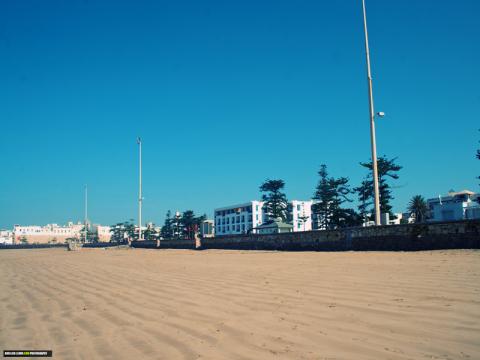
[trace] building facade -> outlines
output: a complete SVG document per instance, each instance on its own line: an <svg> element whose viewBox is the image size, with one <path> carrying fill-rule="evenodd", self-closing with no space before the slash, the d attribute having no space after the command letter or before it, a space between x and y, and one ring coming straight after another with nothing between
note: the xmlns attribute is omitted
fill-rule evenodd
<svg viewBox="0 0 480 360"><path fill-rule="evenodd" d="M449 221L469 219L480 219L480 195L468 190L464 190L457 192L450 192L445 196L440 196L437 198L428 199L427 203L429 211L428 221Z"/></svg>
<svg viewBox="0 0 480 360"><path fill-rule="evenodd" d="M235 205L215 209L214 214L215 236L250 233L253 228L257 227L266 221L266 216L263 209L263 202L259 201L249 201L251 202Z"/></svg>
<svg viewBox="0 0 480 360"><path fill-rule="evenodd" d="M244 234L252 232L252 230L257 228L269 220L264 208L264 202L255 200L246 203L214 209L214 225L215 236L239 234ZM312 216L311 209L312 201L291 200L288 205L288 221L293 225L293 231L307 231L312 230Z"/></svg>
<svg viewBox="0 0 480 360"><path fill-rule="evenodd" d="M200 228L200 233L202 237L214 237L214 220L207 219L203 221L202 222Z"/></svg>
<svg viewBox="0 0 480 360"><path fill-rule="evenodd" d="M312 200L306 201L292 200L289 204L289 214L291 218L290 220L293 226L293 232L304 231L312 231L312 206L313 202Z"/></svg>
<svg viewBox="0 0 480 360"><path fill-rule="evenodd" d="M0 244L5 245L9 245L13 244L13 232L9 230L0 230Z"/></svg>
<svg viewBox="0 0 480 360"><path fill-rule="evenodd" d="M31 226L14 225L13 234L13 240L14 244L27 243L35 244L36 243L40 244L51 243L64 243L67 238L78 238L81 236L84 225L80 223L75 224L70 222L65 226L60 226L57 224L48 224L44 226L29 225Z"/></svg>
<svg viewBox="0 0 480 360"><path fill-rule="evenodd" d="M93 229L97 236L99 242L110 242L111 236L111 227L109 226L103 226L98 224L94 224L93 227Z"/></svg>

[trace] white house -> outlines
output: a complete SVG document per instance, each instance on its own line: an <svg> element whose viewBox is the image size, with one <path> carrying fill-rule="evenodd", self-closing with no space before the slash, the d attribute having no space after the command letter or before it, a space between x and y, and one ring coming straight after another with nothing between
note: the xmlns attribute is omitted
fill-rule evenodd
<svg viewBox="0 0 480 360"><path fill-rule="evenodd" d="M268 221L269 219L264 209L264 202L255 200L246 203L225 207L215 209L214 213L215 215L214 223L215 229L215 235L219 236L221 235L242 234L247 233ZM293 227L293 231L308 231L312 229L311 212L312 201L291 200L288 205L288 209L289 213L288 220L292 222Z"/></svg>
<svg viewBox="0 0 480 360"><path fill-rule="evenodd" d="M465 190L457 192L450 192L445 196L439 196L438 198L428 199L427 202L429 210L429 221L448 221L468 219L480 219L480 206L479 201L480 195L468 190Z"/></svg>

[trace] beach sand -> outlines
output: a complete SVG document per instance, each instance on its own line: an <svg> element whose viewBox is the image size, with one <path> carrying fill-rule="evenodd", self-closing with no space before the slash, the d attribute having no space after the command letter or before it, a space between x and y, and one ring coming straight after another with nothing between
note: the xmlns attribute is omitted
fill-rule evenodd
<svg viewBox="0 0 480 360"><path fill-rule="evenodd" d="M344 252L332 253L298 252L152 250L130 249L84 249L74 253L62 249L0 251L0 349L51 349L55 359L480 359L480 251L390 252Z"/></svg>

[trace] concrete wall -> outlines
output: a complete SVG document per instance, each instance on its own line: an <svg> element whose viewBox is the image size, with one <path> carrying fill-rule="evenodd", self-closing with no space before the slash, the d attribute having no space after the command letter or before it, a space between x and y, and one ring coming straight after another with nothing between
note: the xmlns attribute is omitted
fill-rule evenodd
<svg viewBox="0 0 480 360"><path fill-rule="evenodd" d="M480 248L480 221L476 220L439 223L395 225L376 227L355 228L326 231L317 231L264 235L227 236L202 240L202 247L206 249L244 249L273 250L294 250L335 251L358 250L401 250L405 251L422 250L470 248L476 249Z"/></svg>
<svg viewBox="0 0 480 360"><path fill-rule="evenodd" d="M342 251L359 250L404 251L446 249L480 249L480 220L475 220L437 223L394 225L387 226L343 229L328 231L313 231L290 233L261 235L257 234L243 235L231 235L202 239L202 249L270 250L303 251ZM184 240L163 240L159 248L195 249L194 241ZM152 241L133 242L132 247L151 248L157 248L156 242Z"/></svg>

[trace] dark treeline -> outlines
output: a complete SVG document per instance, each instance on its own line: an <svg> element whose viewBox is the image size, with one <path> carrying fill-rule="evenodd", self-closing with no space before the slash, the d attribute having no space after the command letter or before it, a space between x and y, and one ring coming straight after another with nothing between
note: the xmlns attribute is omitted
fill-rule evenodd
<svg viewBox="0 0 480 360"><path fill-rule="evenodd" d="M335 177L330 175L326 165L322 164L318 172L319 179L312 198L316 201L312 206L312 213L316 215L318 229L333 229L345 227L358 226L373 220L374 206L374 192L372 172L372 161L359 164L366 169L366 175L360 186L352 188L347 177ZM260 187L260 191L264 193L262 199L265 203L265 210L270 220L278 219L288 220L288 200L283 190L286 183L282 180L273 180L267 179ZM385 156L378 158L379 189L380 197L380 208L382 213L387 213L393 218L391 202L393 199L391 182L399 178L398 172L403 168L396 163L397 158L389 159ZM356 195L359 206L355 209L348 205L352 203ZM416 206L411 207L416 211Z"/></svg>

